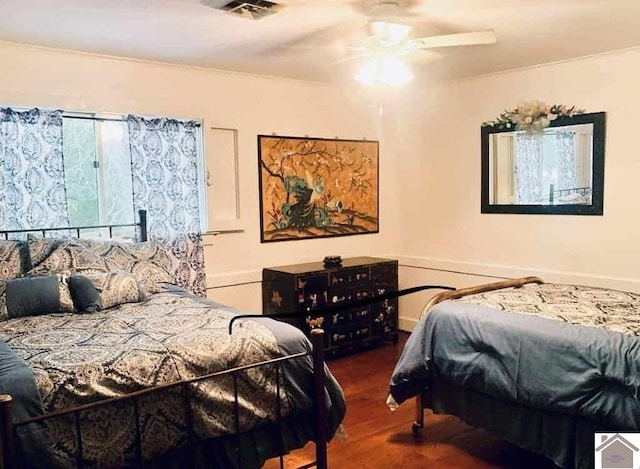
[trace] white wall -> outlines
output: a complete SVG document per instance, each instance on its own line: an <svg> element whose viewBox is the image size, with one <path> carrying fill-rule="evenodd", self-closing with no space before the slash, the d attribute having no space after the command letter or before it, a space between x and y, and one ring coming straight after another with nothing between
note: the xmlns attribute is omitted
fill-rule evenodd
<svg viewBox="0 0 640 469"><path fill-rule="evenodd" d="M434 87L415 101L416 105L406 113L409 119L419 123L420 131L415 133L415 146L420 149L411 160L401 160L398 172L402 229L399 233L399 256L402 266L401 287L424 283L448 283L459 287L503 277L539 274L548 281L571 282L640 291L640 183L640 141L637 128L640 121L640 88L637 84L640 73L640 49L613 54L465 80ZM497 117L503 110L532 99L578 106L590 111L607 111L604 204L604 216L513 215L480 213L480 123ZM409 328L419 313L421 302L409 298L400 305L404 328Z"/></svg>
<svg viewBox="0 0 640 469"><path fill-rule="evenodd" d="M378 100L350 89L340 89L324 84L220 72L205 69L110 58L9 44L0 44L0 105L40 106L65 109L198 118L204 118L206 126L230 127L239 129L240 190L245 233L206 237L206 265L211 286L210 297L244 309L261 311L259 277L263 267L318 260L329 254L345 256L360 255L378 255L386 253L396 234L393 229L395 216L393 188L394 182L393 143L384 139L378 109ZM342 238L263 244L259 241L257 135L274 132L280 135L380 139L380 233ZM239 288L223 288L241 283Z"/></svg>
<svg viewBox="0 0 640 469"><path fill-rule="evenodd" d="M374 97L350 87L338 88L327 85L101 57L0 43L0 104L56 107L67 109L205 118L205 125L239 128L240 178L245 233L207 237L206 262L211 287L210 298L248 310L260 311L260 270L266 266L318 260L327 255L395 255L401 261L400 286L434 283L464 286L506 277L541 274L546 280L600 285L640 291L640 223L638 219L640 160L636 127L640 119L640 88L635 84L640 73L640 49L439 85L420 82L400 94ZM480 214L480 124L525 99L567 104L607 113L604 217ZM259 235L256 134L271 134L380 139L380 234L318 240L260 244ZM428 294L401 300L402 327L410 329ZM378 104L384 104L384 116L379 116Z"/></svg>

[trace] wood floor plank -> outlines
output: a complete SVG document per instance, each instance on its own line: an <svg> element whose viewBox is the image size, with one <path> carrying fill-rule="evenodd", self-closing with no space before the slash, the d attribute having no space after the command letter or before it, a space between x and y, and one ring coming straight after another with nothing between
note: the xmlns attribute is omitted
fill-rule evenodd
<svg viewBox="0 0 640 469"><path fill-rule="evenodd" d="M425 414L425 427L421 433L414 434L411 428L413 417L413 401L407 402L394 412L390 412L385 403L390 376L408 335L403 333L399 342L330 361L328 366L343 388L347 403L347 413L343 424L347 437L333 439L328 448L328 460L330 469L348 468L353 469L418 468L495 469L519 468L526 469L557 469L555 465L546 459L518 448L494 437L483 430L470 427L453 416L435 415L428 410ZM304 448L294 451L285 457L285 469L293 469L314 460L314 443L309 443ZM266 462L265 469L273 469L279 467L277 459Z"/></svg>

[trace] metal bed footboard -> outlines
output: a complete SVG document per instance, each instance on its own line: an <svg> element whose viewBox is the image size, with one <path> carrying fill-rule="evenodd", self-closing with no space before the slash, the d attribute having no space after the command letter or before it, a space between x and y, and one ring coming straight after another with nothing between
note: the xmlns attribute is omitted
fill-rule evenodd
<svg viewBox="0 0 640 469"><path fill-rule="evenodd" d="M527 284L541 284L545 282L542 279L534 276L520 278L510 279L497 282L443 292L432 297L425 305L422 310L420 318L424 317L432 307L441 302L448 300L458 299L467 296L507 288L520 288ZM418 431L424 427L424 406L425 396L423 392L415 397L415 419L412 426L414 431Z"/></svg>
<svg viewBox="0 0 640 469"><path fill-rule="evenodd" d="M2 467L8 469L19 468L18 462L15 433L19 427L33 423L47 421L57 418L72 416L75 429L76 444L75 467L84 468L86 464L83 453L82 425L81 414L86 411L111 405L115 403L131 404L134 416L135 446L135 460L128 463L141 468L145 462L143 455L143 436L140 423L139 403L141 398L180 388L184 406L188 443L195 443L195 433L193 428L191 390L192 385L208 380L222 377L228 375L232 375L234 396L233 409L234 430L233 435L236 439L236 463L239 468L244 467L243 456L240 450L240 440L241 434L239 421L238 376L242 372L255 368L274 365L276 379L275 404L276 424L280 425L282 417L280 407L282 366L288 361L310 356L313 361L314 387L314 409L316 420L316 461L301 467L305 468L315 466L321 469L327 469L326 447L327 441L326 423L325 380L323 353L323 330L315 327L311 333L312 351L299 353L207 374L190 379L133 392L129 394L67 409L52 412L16 423L12 421L11 406L12 398L8 395L0 395L0 435ZM285 467L282 456L285 452L284 444L280 435L280 468Z"/></svg>

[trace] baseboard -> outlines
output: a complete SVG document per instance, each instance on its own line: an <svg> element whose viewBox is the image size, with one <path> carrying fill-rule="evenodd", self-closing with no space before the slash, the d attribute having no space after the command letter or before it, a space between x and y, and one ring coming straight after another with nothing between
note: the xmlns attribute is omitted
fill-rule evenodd
<svg viewBox="0 0 640 469"><path fill-rule="evenodd" d="M527 268L518 266L498 265L413 256L392 255L388 257L398 258L400 267L423 269L434 271L440 271L458 274L485 277L489 279L501 279L528 276L538 276L548 282L594 286L636 292L640 292L640 279L609 276L532 268Z"/></svg>
<svg viewBox="0 0 640 469"><path fill-rule="evenodd" d="M400 316L398 319L398 326L401 331L405 331L410 332L414 329L418 321L417 319L413 318L404 317Z"/></svg>

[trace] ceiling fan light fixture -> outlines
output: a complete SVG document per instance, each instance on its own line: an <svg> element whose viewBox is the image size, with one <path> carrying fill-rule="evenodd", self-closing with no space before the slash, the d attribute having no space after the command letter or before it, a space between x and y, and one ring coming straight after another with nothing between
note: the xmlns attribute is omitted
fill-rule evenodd
<svg viewBox="0 0 640 469"><path fill-rule="evenodd" d="M371 21L369 25L372 35L378 39L393 44L399 44L409 40L409 33L411 29L410 25L399 23L384 21Z"/></svg>
<svg viewBox="0 0 640 469"><path fill-rule="evenodd" d="M380 56L369 59L365 62L354 77L358 81L367 86L372 87L381 85L386 86L399 87L407 84L413 79L413 75L409 67L401 60L397 57L391 56Z"/></svg>

